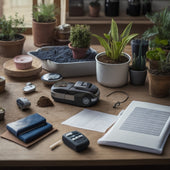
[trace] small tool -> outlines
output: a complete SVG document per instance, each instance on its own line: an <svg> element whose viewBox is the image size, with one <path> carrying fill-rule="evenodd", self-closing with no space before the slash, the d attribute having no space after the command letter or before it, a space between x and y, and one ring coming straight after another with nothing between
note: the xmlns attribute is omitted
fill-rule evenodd
<svg viewBox="0 0 170 170"><path fill-rule="evenodd" d="M29 82L27 83L26 84L26 85L23 89L23 90L25 94L33 92L36 90L36 86L34 85L30 82Z"/></svg>

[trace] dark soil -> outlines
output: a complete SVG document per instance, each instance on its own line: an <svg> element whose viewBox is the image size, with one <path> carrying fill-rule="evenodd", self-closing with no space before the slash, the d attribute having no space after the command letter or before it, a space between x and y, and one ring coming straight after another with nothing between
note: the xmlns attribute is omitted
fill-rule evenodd
<svg viewBox="0 0 170 170"><path fill-rule="evenodd" d="M105 55L101 56L99 56L98 59L100 62L111 64L119 64L127 62L129 60L124 56L120 56L118 61L113 60L109 57Z"/></svg>
<svg viewBox="0 0 170 170"><path fill-rule="evenodd" d="M45 96L41 96L37 102L37 105L40 107L44 107L53 106L54 105L50 99L49 98Z"/></svg>
<svg viewBox="0 0 170 170"><path fill-rule="evenodd" d="M0 41L15 41L20 40L24 38L24 36L19 34L16 34L14 38L15 39L9 40L9 37L5 37L2 39L0 39Z"/></svg>

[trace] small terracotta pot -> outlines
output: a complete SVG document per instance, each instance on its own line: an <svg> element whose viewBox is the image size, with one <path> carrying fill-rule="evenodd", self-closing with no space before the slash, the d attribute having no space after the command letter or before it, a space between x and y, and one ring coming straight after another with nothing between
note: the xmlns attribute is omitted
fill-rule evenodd
<svg viewBox="0 0 170 170"><path fill-rule="evenodd" d="M170 85L170 75L157 75L153 74L148 71L149 88L149 95L153 96L154 97L167 97L169 95Z"/></svg>
<svg viewBox="0 0 170 170"><path fill-rule="evenodd" d="M19 36L22 38L15 41L0 41L0 56L8 58L12 58L18 55L22 54L24 42L25 42L25 37L23 35L19 35L18 33L18 37Z"/></svg>
<svg viewBox="0 0 170 170"><path fill-rule="evenodd" d="M32 28L34 43L34 45L38 47L45 46L49 46L54 44L55 35L55 31L56 21L48 23L37 22L33 21L32 24L33 22Z"/></svg>
<svg viewBox="0 0 170 170"><path fill-rule="evenodd" d="M99 15L100 10L100 6L92 7L90 4L89 7L89 15L92 17L98 17Z"/></svg>
<svg viewBox="0 0 170 170"><path fill-rule="evenodd" d="M32 60L33 60L31 56L27 55L18 55L20 56L16 56L14 59L15 65L16 63L16 68L21 70L25 70L31 68L32 64Z"/></svg>
<svg viewBox="0 0 170 170"><path fill-rule="evenodd" d="M87 52L88 48L82 48L72 47L70 42L68 45L71 50L72 50L73 58L76 59L81 59L86 57L86 50Z"/></svg>

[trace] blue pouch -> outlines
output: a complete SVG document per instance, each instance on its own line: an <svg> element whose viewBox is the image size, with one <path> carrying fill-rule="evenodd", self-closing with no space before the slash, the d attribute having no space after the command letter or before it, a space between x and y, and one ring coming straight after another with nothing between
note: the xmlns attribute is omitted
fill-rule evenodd
<svg viewBox="0 0 170 170"><path fill-rule="evenodd" d="M46 119L37 113L31 115L16 121L11 123L7 124L7 126L6 126L9 132L10 132L14 135L21 140L26 143L28 143L36 139L46 133L52 129L52 125L46 122Z"/></svg>

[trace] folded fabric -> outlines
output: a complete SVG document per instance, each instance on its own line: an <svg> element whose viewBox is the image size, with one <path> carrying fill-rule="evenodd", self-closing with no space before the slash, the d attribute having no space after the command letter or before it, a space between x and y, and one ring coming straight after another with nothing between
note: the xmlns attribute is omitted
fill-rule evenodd
<svg viewBox="0 0 170 170"><path fill-rule="evenodd" d="M34 114L29 116L28 116L24 118L11 123L7 124L7 128L9 132L10 132L14 135L21 140L26 143L28 143L36 139L46 133L52 129L52 125L46 122L46 119L37 113Z"/></svg>

